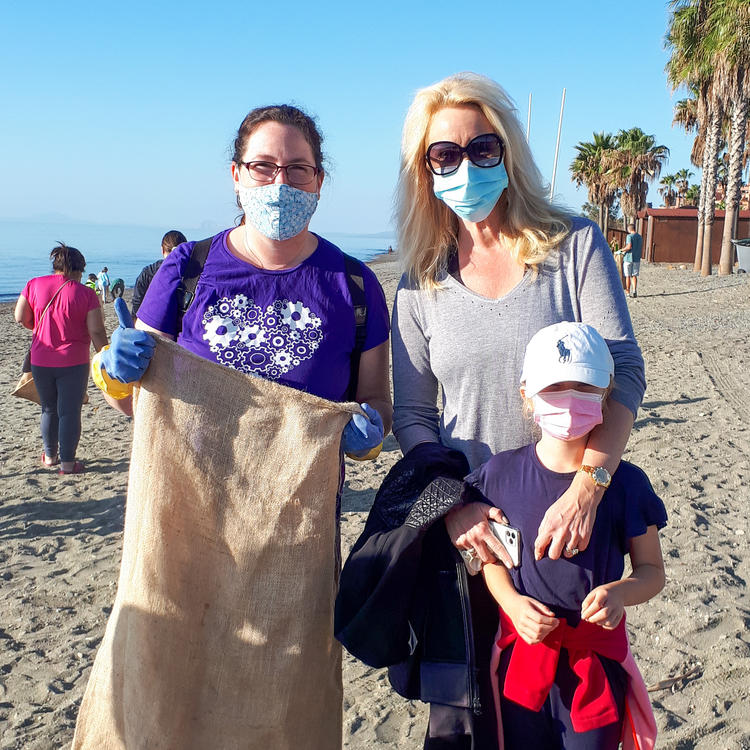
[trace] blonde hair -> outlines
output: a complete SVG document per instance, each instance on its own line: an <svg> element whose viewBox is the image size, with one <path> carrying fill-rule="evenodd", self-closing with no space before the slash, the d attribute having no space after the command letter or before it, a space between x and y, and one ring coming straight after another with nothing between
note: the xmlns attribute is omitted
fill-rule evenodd
<svg viewBox="0 0 750 750"><path fill-rule="evenodd" d="M475 106L483 113L505 145L504 163L510 183L500 200L505 204L503 240L518 261L535 269L570 231L570 216L547 199L541 178L516 116L513 102L499 84L484 76L466 72L454 75L418 91L407 113L402 136L401 162L396 199L396 219L399 245L406 271L411 279L428 288L438 287L437 278L446 267L449 254L457 245L458 217L433 193L432 176L425 162L427 132L432 118L437 111L445 107Z"/></svg>

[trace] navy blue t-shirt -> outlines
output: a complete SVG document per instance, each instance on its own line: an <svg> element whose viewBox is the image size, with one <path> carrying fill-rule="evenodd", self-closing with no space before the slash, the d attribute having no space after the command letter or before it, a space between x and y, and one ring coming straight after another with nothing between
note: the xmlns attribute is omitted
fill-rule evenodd
<svg viewBox="0 0 750 750"><path fill-rule="evenodd" d="M648 526L665 527L667 518L666 510L660 498L655 494L645 473L634 465L622 460L599 505L589 546L574 557L553 560L546 556L540 561L534 560L534 544L544 513L570 486L576 473L558 473L545 468L537 457L534 443L518 449L499 453L466 477L466 483L475 488L493 505L502 509L511 525L519 529L521 536L521 566L510 571L517 591L544 603L560 617L565 617L570 625L578 625L583 598L595 587L621 578L624 570L624 556L629 552L629 540L646 533Z"/></svg>

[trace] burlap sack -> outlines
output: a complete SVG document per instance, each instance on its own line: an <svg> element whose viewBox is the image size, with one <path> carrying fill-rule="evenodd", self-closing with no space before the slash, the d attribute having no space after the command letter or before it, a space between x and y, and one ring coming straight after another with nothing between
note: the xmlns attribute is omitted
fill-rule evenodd
<svg viewBox="0 0 750 750"><path fill-rule="evenodd" d="M339 448L342 429L357 406L337 404L210 363L169 342L160 341L137 397L121 571L116 599L79 713L73 744L74 750L138 750L328 749L340 747L342 690L339 648L332 635L332 616L337 576L336 495L340 477Z"/></svg>
<svg viewBox="0 0 750 750"><path fill-rule="evenodd" d="M38 392L31 372L22 372L22 375L11 393L11 395L28 400L37 404L41 404Z"/></svg>

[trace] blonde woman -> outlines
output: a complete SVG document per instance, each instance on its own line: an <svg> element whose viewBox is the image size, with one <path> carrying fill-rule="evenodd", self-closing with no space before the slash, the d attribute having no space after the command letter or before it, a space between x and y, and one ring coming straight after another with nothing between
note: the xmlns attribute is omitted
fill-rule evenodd
<svg viewBox="0 0 750 750"><path fill-rule="evenodd" d="M644 368L611 252L596 226L551 204L508 96L498 84L481 75L462 72L418 92L408 112L404 128L397 205L399 248L407 269L398 289L393 316L394 432L405 454L422 443L437 443L465 454L473 471L495 453L534 442L533 426L524 420L518 386L526 344L539 329L560 321L582 321L597 327L607 341L615 363L615 383L605 421L591 432L582 463L568 490L547 510L536 538L521 541L535 547L535 558L573 557L588 545L598 504L625 448L645 387ZM470 684L465 707L432 704L426 747L469 747L471 736L475 747L492 748L497 741L488 676L489 651L498 619L480 634L477 623L492 619L492 613L477 612L475 579L469 579L475 633L467 633L465 658ZM494 562L497 556L510 567L510 559L491 532L487 520L499 512L480 502L465 502L444 517L451 543L472 563ZM565 358L565 344L558 343L559 357ZM427 622L426 629L444 626Z"/></svg>

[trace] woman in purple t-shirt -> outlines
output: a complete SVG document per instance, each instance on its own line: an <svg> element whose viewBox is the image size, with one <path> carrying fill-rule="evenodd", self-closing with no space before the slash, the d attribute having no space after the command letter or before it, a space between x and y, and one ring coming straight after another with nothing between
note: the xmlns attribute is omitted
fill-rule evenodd
<svg viewBox="0 0 750 750"><path fill-rule="evenodd" d="M150 334L168 337L203 357L248 374L253 374L333 400L345 400L355 357L355 315L342 251L307 228L318 202L324 175L321 136L312 118L293 106L280 105L254 109L243 120L235 139L231 172L234 190L244 215L241 224L213 236L193 300L182 319L179 313L180 287L190 261L194 243L182 243L163 261L138 311L137 330L133 329L126 309L118 305L121 326L112 336L112 347L103 354L93 371L101 370L100 388L120 398L115 405L127 414L132 410L128 391L120 384L136 382L145 372L154 346ZM356 398L368 416L355 415L343 432L343 446L348 455L361 460L376 456L393 418L389 384L388 313L382 290L372 271L361 266L367 309L366 333L356 373Z"/></svg>

